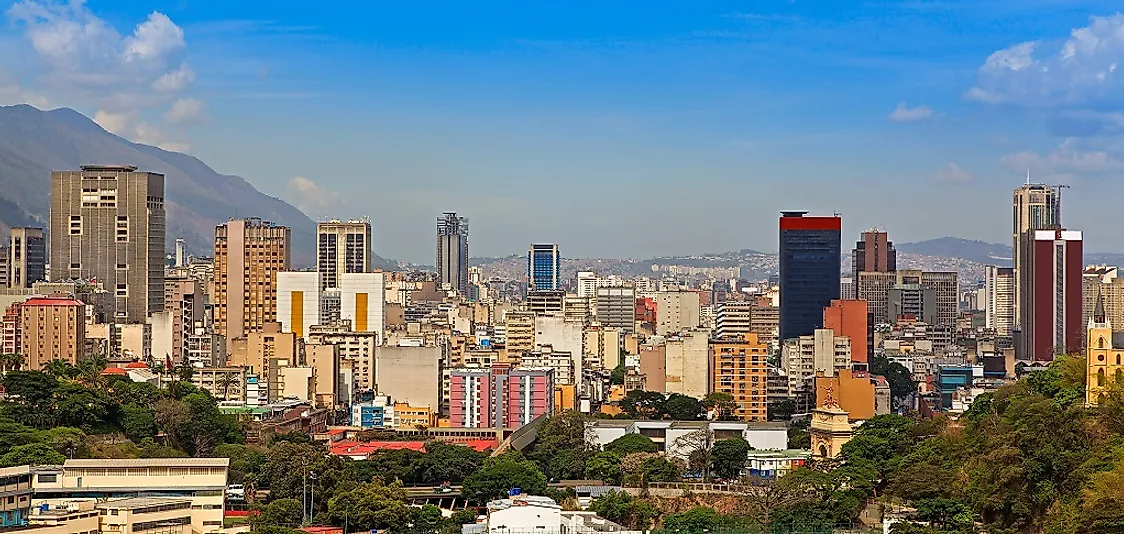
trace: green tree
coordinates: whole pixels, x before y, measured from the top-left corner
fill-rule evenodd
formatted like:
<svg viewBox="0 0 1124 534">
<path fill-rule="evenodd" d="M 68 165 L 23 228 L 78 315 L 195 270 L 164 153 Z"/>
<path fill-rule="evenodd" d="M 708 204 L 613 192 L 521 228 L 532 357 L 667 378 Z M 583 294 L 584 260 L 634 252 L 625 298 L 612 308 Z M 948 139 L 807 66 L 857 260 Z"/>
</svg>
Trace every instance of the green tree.
<svg viewBox="0 0 1124 534">
<path fill-rule="evenodd" d="M 547 486 L 546 478 L 534 462 L 525 460 L 513 453 L 507 453 L 500 456 L 488 458 L 480 469 L 466 478 L 462 487 L 462 495 L 471 502 L 482 503 L 507 496 L 510 489 L 518 487 L 525 493 L 541 495 Z"/>
<path fill-rule="evenodd" d="M 18 403 L 40 410 L 49 409 L 55 390 L 58 386 L 58 381 L 56 377 L 49 374 L 36 371 L 9 371 L 3 377 L 4 389 L 10 403 L 14 399 Z"/>
<path fill-rule="evenodd" d="M 896 402 L 900 402 L 916 392 L 917 385 L 913 380 L 911 371 L 898 363 L 890 361 L 888 357 L 884 355 L 876 355 L 871 365 L 871 374 L 885 377 L 890 387 L 891 395 L 892 399 Z"/>
<path fill-rule="evenodd" d="M 4 456 L 0 456 L 0 467 L 10 467 L 26 465 L 60 465 L 64 463 L 66 459 L 63 455 L 53 449 L 49 446 L 43 443 L 34 443 L 30 444 L 13 446 Z"/>
<path fill-rule="evenodd" d="M 486 458 L 485 454 L 465 446 L 434 441 L 426 443 L 426 451 L 422 458 L 424 462 L 424 470 L 421 475 L 421 480 L 428 483 L 439 484 L 447 481 L 453 484 L 460 484 L 466 476 L 480 468 Z"/>
<path fill-rule="evenodd" d="M 610 385 L 623 385 L 627 370 L 627 369 L 623 360 L 611 371 L 610 378 Z"/>
<path fill-rule="evenodd" d="M 121 425 L 126 436 L 135 442 L 138 442 L 146 438 L 153 438 L 156 434 L 157 428 L 155 415 L 152 410 L 144 406 L 140 406 L 135 404 L 129 404 L 121 408 Z"/>
<path fill-rule="evenodd" d="M 916 503 L 916 514 L 918 519 L 929 522 L 941 527 L 950 526 L 956 528 L 971 525 L 974 519 L 971 508 L 960 500 L 937 498 L 922 500 Z"/>
<path fill-rule="evenodd" d="M 286 498 L 274 500 L 262 507 L 256 519 L 257 525 L 270 526 L 288 527 L 295 528 L 301 526 L 304 520 L 305 513 L 301 500 Z"/>
<path fill-rule="evenodd" d="M 768 404 L 768 420 L 773 421 L 789 421 L 795 413 L 797 408 L 795 400 L 791 399 L 782 399 Z"/>
<path fill-rule="evenodd" d="M 706 408 L 717 412 L 717 420 L 722 421 L 736 420 L 735 410 L 736 404 L 731 394 L 723 392 L 713 392 L 708 394 L 704 398 L 703 403 Z"/>
<path fill-rule="evenodd" d="M 645 482 L 674 482 L 680 480 L 681 474 L 679 467 L 673 462 L 666 457 L 657 455 L 643 460 L 640 466 Z"/>
<path fill-rule="evenodd" d="M 666 398 L 663 393 L 638 390 L 633 390 L 628 392 L 620 403 L 620 408 L 632 418 L 649 419 L 660 419 L 666 414 L 665 405 Z"/>
<path fill-rule="evenodd" d="M 580 479 L 584 474 L 586 463 L 595 453 L 587 426 L 590 417 L 576 411 L 567 411 L 549 418 L 540 427 L 537 437 L 526 456 L 539 465 L 542 472 L 553 480 Z"/>
<path fill-rule="evenodd" d="M 405 528 L 416 515 L 405 501 L 407 495 L 399 482 L 387 485 L 377 482 L 361 484 L 352 490 L 339 493 L 328 500 L 328 516 L 333 524 L 343 525 L 345 521 L 356 530 L 387 529 L 397 531 Z M 430 519 L 434 519 L 430 510 Z"/>
<path fill-rule="evenodd" d="M 809 430 L 810 422 L 808 419 L 800 419 L 791 423 L 787 431 L 788 449 L 811 449 L 811 438 Z"/>
<path fill-rule="evenodd" d="M 676 393 L 672 393 L 662 404 L 663 412 L 669 417 L 674 420 L 697 420 L 703 417 L 704 409 L 702 402 L 694 398 Z"/>
<path fill-rule="evenodd" d="M 635 499 L 627 492 L 609 491 L 596 499 L 589 505 L 589 510 L 594 512 L 599 516 L 634 530 L 645 530 L 649 529 L 654 519 L 659 516 L 659 511 L 651 504 L 643 500 Z"/>
<path fill-rule="evenodd" d="M 63 379 L 72 380 L 77 378 L 80 374 L 80 370 L 76 367 L 65 360 L 57 359 L 49 361 L 44 368 L 44 373 L 49 376 L 56 379 Z"/>
<path fill-rule="evenodd" d="M 103 393 L 77 383 L 63 383 L 56 389 L 55 394 L 57 398 L 56 407 L 58 423 L 67 426 L 79 427 L 88 432 L 95 429 L 104 431 L 114 426 L 111 418 L 120 408 L 115 401 L 108 397 Z"/>
<path fill-rule="evenodd" d="M 744 439 L 739 436 L 717 441 L 714 445 L 711 454 L 714 474 L 725 479 L 738 479 L 746 465 L 748 454 L 751 449 L 750 444 Z"/>
<path fill-rule="evenodd" d="M 621 483 L 622 476 L 621 465 L 621 455 L 614 452 L 601 452 L 594 455 L 586 464 L 585 477 L 590 480 L 599 480 L 611 485 L 616 485 Z"/>
<path fill-rule="evenodd" d="M 695 507 L 686 511 L 666 515 L 663 520 L 664 530 L 670 532 L 696 533 L 711 532 L 716 530 L 724 523 L 724 518 L 712 508 L 706 507 Z"/>
<path fill-rule="evenodd" d="M 649 437 L 638 434 L 629 433 L 622 436 L 605 445 L 603 451 L 614 453 L 622 457 L 629 454 L 639 452 L 644 452 L 653 453 L 658 452 L 659 448 Z"/>
<path fill-rule="evenodd" d="M 260 472 L 266 458 L 265 454 L 262 450 L 248 445 L 238 444 L 222 444 L 215 447 L 211 452 L 211 456 L 218 458 L 227 458 L 231 460 L 228 477 L 232 483 L 243 483 L 247 474 Z"/>
</svg>

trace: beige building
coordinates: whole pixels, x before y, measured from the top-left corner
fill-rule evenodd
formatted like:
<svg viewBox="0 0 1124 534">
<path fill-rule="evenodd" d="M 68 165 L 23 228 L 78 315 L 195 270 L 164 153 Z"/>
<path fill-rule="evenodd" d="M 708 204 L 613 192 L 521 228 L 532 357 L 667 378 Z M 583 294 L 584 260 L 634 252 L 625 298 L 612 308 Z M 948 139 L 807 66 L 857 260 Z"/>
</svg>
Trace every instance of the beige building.
<svg viewBox="0 0 1124 534">
<path fill-rule="evenodd" d="M 178 502 L 188 501 L 190 505 L 190 528 L 192 532 L 206 533 L 218 531 L 223 527 L 225 491 L 230 460 L 226 458 L 173 458 L 169 459 L 69 459 L 61 466 L 38 466 L 34 468 L 33 488 L 37 497 L 54 500 L 100 499 L 123 494 L 143 494 L 149 498 Z M 117 507 L 119 517 L 124 509 L 137 511 L 135 517 L 163 513 L 146 505 L 156 501 L 144 501 L 140 499 L 129 499 L 99 503 Z"/>
<path fill-rule="evenodd" d="M 599 326 L 590 326 L 583 329 L 583 349 L 584 357 L 588 362 L 588 367 L 596 367 L 610 370 L 618 366 L 622 361 L 620 353 L 621 349 L 621 333 L 619 329 Z"/>
<path fill-rule="evenodd" d="M 189 277 L 166 278 L 165 285 L 164 311 L 170 313 L 171 325 L 171 356 L 174 362 L 181 362 L 186 356 L 185 346 L 186 339 L 193 334 L 195 323 L 204 321 L 206 302 L 205 289 L 199 281 Z"/>
<path fill-rule="evenodd" d="M 768 345 L 760 342 L 755 334 L 744 334 L 741 338 L 716 339 L 710 342 L 710 374 L 712 378 L 712 391 L 731 394 L 735 405 L 734 416 L 742 420 L 763 422 L 768 420 Z"/>
<path fill-rule="evenodd" d="M 193 385 L 208 392 L 218 401 L 225 401 L 246 402 L 246 369 L 241 367 L 205 367 L 195 369 L 191 379 Z"/>
<path fill-rule="evenodd" d="M 789 339 L 784 342 L 781 352 L 781 367 L 788 379 L 790 395 L 798 391 L 810 391 L 813 386 L 812 382 L 816 376 L 834 377 L 839 370 L 848 370 L 852 367 L 850 338 L 843 336 L 835 336 L 831 329 L 816 329 L 812 335 Z"/>
<path fill-rule="evenodd" d="M 277 287 L 277 273 L 290 270 L 291 229 L 255 218 L 243 220 L 232 220 L 215 227 L 215 274 L 214 317 L 216 333 L 226 337 L 228 344 L 249 333 L 262 331 L 263 325 L 276 321 Z"/>
<path fill-rule="evenodd" d="M 46 263 L 47 259 L 46 242 L 43 229 L 39 228 L 17 227 L 11 229 L 9 244 L 6 251 L 7 255 L 7 287 L 16 288 L 30 288 L 34 283 L 46 280 Z"/>
<path fill-rule="evenodd" d="M 267 384 L 267 398 L 270 403 L 282 397 L 277 369 L 298 365 L 298 339 L 294 333 L 281 332 L 280 324 L 275 322 L 263 324 L 262 331 L 249 333 L 244 337 L 233 341 L 228 361 L 229 366 L 244 367 L 248 368 L 250 373 L 259 375 L 260 379 Z"/>
<path fill-rule="evenodd" d="M 340 369 L 341 365 L 339 346 L 332 344 L 317 344 L 307 343 L 305 347 L 305 363 L 313 370 L 312 381 L 313 400 L 317 407 L 335 407 L 338 403 L 346 406 L 350 405 L 350 393 L 355 389 L 349 386 L 341 388 L 340 379 Z"/>
<path fill-rule="evenodd" d="M 38 503 L 36 507 L 31 509 L 27 521 L 27 526 L 14 531 L 35 534 L 97 534 L 101 532 L 100 523 L 100 510 L 95 508 L 95 501 L 88 501 L 60 502 L 53 505 L 49 503 Z"/>
<path fill-rule="evenodd" d="M 333 220 L 317 223 L 317 272 L 319 276 L 319 289 L 339 288 L 342 275 L 346 273 L 367 273 L 371 271 L 372 245 L 372 231 L 369 221 L 345 221 Z"/>
<path fill-rule="evenodd" d="M 19 306 L 20 346 L 19 354 L 23 356 L 25 369 L 42 371 L 51 360 L 63 360 L 75 365 L 83 357 L 85 349 L 85 304 L 77 300 L 66 298 L 32 298 Z"/>
<path fill-rule="evenodd" d="M 376 350 L 376 358 L 372 380 L 373 389 L 378 393 L 389 395 L 394 399 L 414 406 L 434 408 L 440 406 L 441 380 L 442 376 L 441 349 L 435 346 L 409 347 L 395 347 L 379 346 Z"/>
<path fill-rule="evenodd" d="M 134 498 L 116 499 L 98 503 L 96 507 L 100 516 L 101 533 L 164 534 L 192 534 L 192 500 L 184 498 L 136 497 Z"/>
<path fill-rule="evenodd" d="M 51 176 L 50 245 L 51 280 L 96 279 L 114 294 L 115 322 L 143 323 L 149 313 L 163 310 L 165 235 L 164 175 L 139 171 L 133 166 L 83 165 L 80 171 L 54 171 Z"/>
<path fill-rule="evenodd" d="M 504 317 L 504 323 L 506 334 L 506 340 L 505 344 L 508 360 L 517 362 L 523 353 L 533 350 L 535 346 L 535 314 L 531 312 L 524 312 L 508 311 Z"/>
<path fill-rule="evenodd" d="M 697 328 L 700 324 L 700 299 L 698 293 L 686 291 L 662 291 L 656 293 L 654 297 L 656 304 L 656 333 L 660 335 L 670 335 L 686 329 Z"/>
<path fill-rule="evenodd" d="M 372 389 L 373 367 L 373 361 L 378 343 L 378 334 L 374 332 L 351 332 L 351 323 L 346 319 L 334 324 L 319 326 L 312 326 L 307 336 L 308 344 L 335 345 L 339 352 L 340 367 L 350 368 L 355 381 L 354 386 L 361 389 Z"/>
<path fill-rule="evenodd" d="M 667 394 L 677 393 L 698 399 L 704 398 L 710 389 L 710 381 L 708 364 L 709 334 L 706 330 L 692 330 L 667 339 L 665 347 L 665 378 L 664 389 Z"/>
</svg>

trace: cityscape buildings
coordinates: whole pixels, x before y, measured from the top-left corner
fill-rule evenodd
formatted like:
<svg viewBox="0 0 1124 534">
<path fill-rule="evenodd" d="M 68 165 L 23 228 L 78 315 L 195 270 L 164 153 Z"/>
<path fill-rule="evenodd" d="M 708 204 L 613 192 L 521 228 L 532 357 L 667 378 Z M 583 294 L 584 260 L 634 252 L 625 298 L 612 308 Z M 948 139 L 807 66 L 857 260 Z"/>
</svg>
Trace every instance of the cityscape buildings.
<svg viewBox="0 0 1124 534">
<path fill-rule="evenodd" d="M 16 227 L 11 229 L 9 244 L 6 249 L 7 255 L 6 269 L 7 287 L 16 288 L 30 288 L 34 282 L 46 281 L 46 267 L 47 255 L 45 234 L 41 228 Z"/>
<path fill-rule="evenodd" d="M 779 274 L 780 280 L 780 314 L 779 335 L 781 340 L 811 334 L 818 328 L 822 327 L 823 309 L 840 296 L 841 220 L 839 216 L 807 216 L 805 211 L 785 211 L 780 218 Z"/>
<path fill-rule="evenodd" d="M 229 343 L 252 332 L 260 332 L 264 324 L 276 321 L 277 291 L 277 273 L 290 270 L 291 244 L 291 229 L 258 218 L 228 221 L 215 227 L 215 241 L 214 320 L 216 333 L 225 337 Z"/>
<path fill-rule="evenodd" d="M 467 218 L 457 216 L 455 212 L 447 212 L 437 219 L 437 239 L 436 266 L 439 284 L 448 285 L 451 289 L 463 294 L 467 294 L 469 279 L 468 275 L 469 263 L 469 249 L 468 238 L 469 228 Z"/>
<path fill-rule="evenodd" d="M 50 260 L 52 280 L 95 280 L 113 294 L 113 319 L 120 322 L 143 323 L 151 312 L 163 311 L 165 234 L 164 175 L 140 171 L 133 165 L 82 165 L 80 171 L 54 171 L 51 175 L 50 220 Z"/>
<path fill-rule="evenodd" d="M 550 291 L 559 290 L 561 272 L 559 249 L 557 244 L 532 244 L 528 253 L 527 265 L 528 291 Z"/>
<path fill-rule="evenodd" d="M 994 329 L 998 336 L 1012 336 L 1015 324 L 1015 294 L 1016 278 L 1013 268 L 1005 267 L 987 266 L 985 270 L 985 295 L 984 300 L 985 322 L 986 328 Z"/>
</svg>

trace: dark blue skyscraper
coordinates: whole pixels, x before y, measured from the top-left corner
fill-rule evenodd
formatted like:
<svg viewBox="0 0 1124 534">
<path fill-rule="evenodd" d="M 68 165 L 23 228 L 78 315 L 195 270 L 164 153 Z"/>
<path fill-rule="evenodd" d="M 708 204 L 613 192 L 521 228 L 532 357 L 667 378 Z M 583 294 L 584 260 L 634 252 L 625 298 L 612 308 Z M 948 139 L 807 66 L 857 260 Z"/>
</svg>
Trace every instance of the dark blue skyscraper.
<svg viewBox="0 0 1124 534">
<path fill-rule="evenodd" d="M 559 289 L 560 281 L 560 256 L 557 244 L 532 244 L 529 251 L 527 268 L 528 282 L 528 290 L 533 291 L 550 291 Z"/>
<path fill-rule="evenodd" d="M 779 222 L 780 232 L 779 248 L 780 264 L 780 313 L 779 336 L 781 340 L 813 334 L 814 330 L 823 326 L 823 309 L 840 296 L 841 220 L 839 216 L 823 217 L 808 217 L 804 211 L 783 211 Z"/>
</svg>

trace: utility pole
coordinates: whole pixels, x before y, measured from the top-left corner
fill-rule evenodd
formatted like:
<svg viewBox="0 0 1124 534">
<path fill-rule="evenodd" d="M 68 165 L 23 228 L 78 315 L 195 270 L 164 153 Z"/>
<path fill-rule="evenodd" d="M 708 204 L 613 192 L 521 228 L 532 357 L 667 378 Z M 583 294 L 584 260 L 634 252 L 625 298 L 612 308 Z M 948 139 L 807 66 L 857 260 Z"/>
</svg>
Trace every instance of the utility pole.
<svg viewBox="0 0 1124 534">
<path fill-rule="evenodd" d="M 310 526 L 314 518 L 315 487 L 315 485 L 317 478 L 315 472 L 309 472 L 309 477 L 312 481 L 312 485 L 310 488 L 310 494 L 309 517 Z"/>
</svg>

